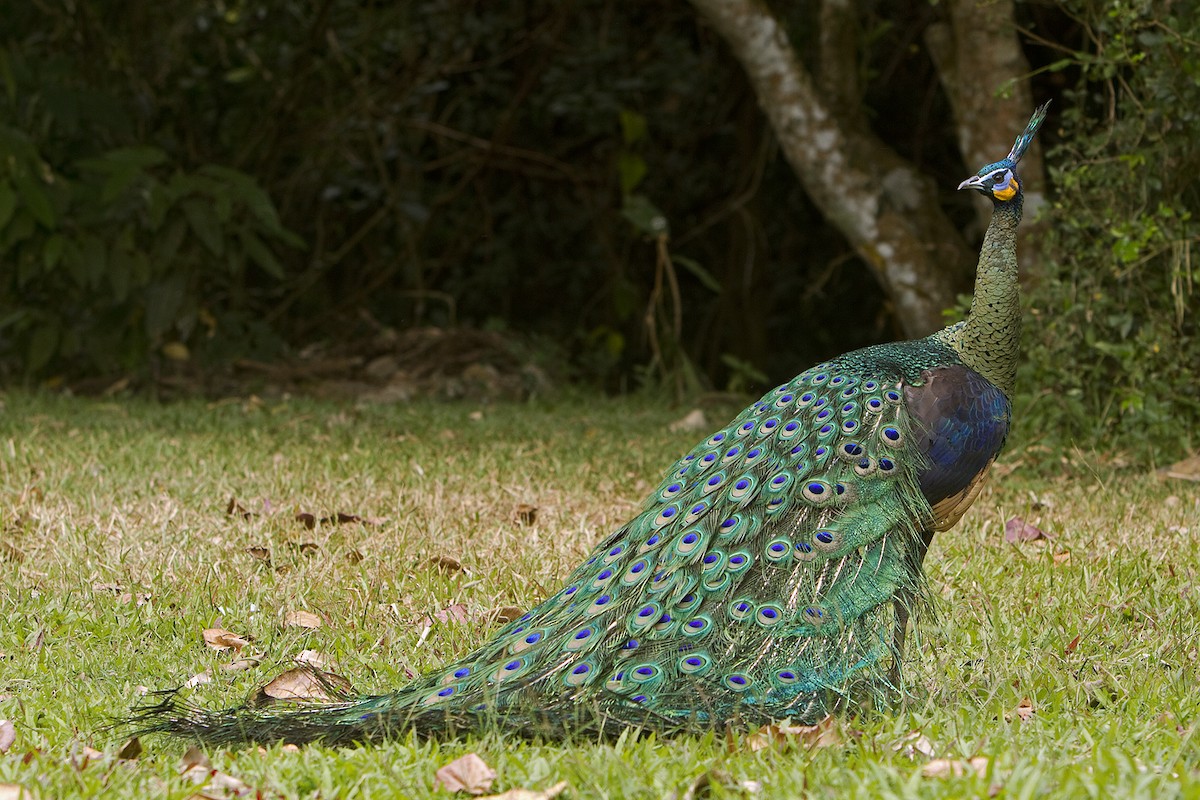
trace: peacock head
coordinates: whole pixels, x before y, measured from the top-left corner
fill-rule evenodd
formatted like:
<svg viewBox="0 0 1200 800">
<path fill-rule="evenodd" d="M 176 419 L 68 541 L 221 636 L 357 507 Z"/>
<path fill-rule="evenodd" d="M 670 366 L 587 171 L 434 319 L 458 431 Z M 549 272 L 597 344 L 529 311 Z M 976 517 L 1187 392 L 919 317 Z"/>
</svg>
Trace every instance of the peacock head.
<svg viewBox="0 0 1200 800">
<path fill-rule="evenodd" d="M 1021 184 L 1016 173 L 1017 164 L 1029 146 L 1045 118 L 1049 101 L 1035 111 L 1023 133 L 1018 137 L 1008 156 L 1001 160 L 983 167 L 976 175 L 962 182 L 957 189 L 972 189 L 989 196 L 999 203 L 1012 202 L 1021 193 Z"/>
</svg>

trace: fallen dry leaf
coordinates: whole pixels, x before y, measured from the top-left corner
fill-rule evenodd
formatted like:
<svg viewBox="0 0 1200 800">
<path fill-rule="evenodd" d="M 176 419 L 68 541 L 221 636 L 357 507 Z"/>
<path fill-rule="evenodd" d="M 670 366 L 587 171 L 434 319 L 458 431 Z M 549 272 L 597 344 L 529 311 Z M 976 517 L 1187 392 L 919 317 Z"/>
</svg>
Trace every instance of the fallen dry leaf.
<svg viewBox="0 0 1200 800">
<path fill-rule="evenodd" d="M 737 782 L 730 773 L 723 769 L 713 768 L 705 771 L 692 780 L 678 800 L 695 800 L 713 795 L 713 787 L 720 787 L 722 795 L 740 788 Z"/>
<path fill-rule="evenodd" d="M 448 555 L 439 554 L 431 557 L 428 561 L 429 565 L 441 573 L 447 575 L 451 575 L 457 573 L 466 571 L 460 560 Z"/>
<path fill-rule="evenodd" d="M 212 682 L 212 676 L 206 671 L 197 674 L 188 679 L 183 685 L 184 688 L 192 688 Z"/>
<path fill-rule="evenodd" d="M 332 523 L 338 524 L 359 523 L 366 525 L 378 524 L 379 520 L 373 519 L 364 519 L 361 515 L 338 512 L 331 516 L 323 517 L 319 519 L 313 514 L 309 512 L 299 512 L 294 517 L 296 521 L 300 522 L 308 529 L 314 529 L 318 523 L 324 525 Z"/>
<path fill-rule="evenodd" d="M 239 779 L 201 764 L 197 764 L 182 770 L 182 776 L 201 787 L 199 791 L 190 797 L 206 800 L 224 800 L 224 798 L 248 796 L 255 793 L 254 789 Z"/>
<path fill-rule="evenodd" d="M 345 555 L 347 561 L 351 564 L 358 564 L 362 562 L 364 558 L 363 554 L 359 551 L 355 549 L 348 550 Z"/>
<path fill-rule="evenodd" d="M 515 621 L 525 613 L 521 607 L 517 606 L 502 606 L 489 610 L 486 615 L 493 623 L 506 624 Z"/>
<path fill-rule="evenodd" d="M 1194 481 L 1200 481 L 1200 455 L 1196 455 L 1179 461 L 1160 471 L 1165 477 L 1176 479 Z"/>
<path fill-rule="evenodd" d="M 127 741 L 117 752 L 116 757 L 120 760 L 133 760 L 139 757 L 143 750 L 142 746 L 138 737 L 134 736 Z"/>
<path fill-rule="evenodd" d="M 248 670 L 258 666 L 261 662 L 261 656 L 241 656 L 226 664 L 221 665 L 222 670 L 228 672 L 238 672 Z"/>
<path fill-rule="evenodd" d="M 304 610 L 297 610 L 288 613 L 285 617 L 283 624 L 287 627 L 299 627 L 309 629 L 314 629 L 322 627 L 324 623 L 323 619 L 318 615 L 312 612 Z"/>
<path fill-rule="evenodd" d="M 496 777 L 496 773 L 476 753 L 469 753 L 441 767 L 436 773 L 435 787 L 439 787 L 451 792 L 465 792 L 476 795 L 481 795 L 489 788 Z"/>
<path fill-rule="evenodd" d="M 350 682 L 342 676 L 306 665 L 287 670 L 275 677 L 258 691 L 254 704 L 262 704 L 277 700 L 285 701 L 327 703 L 341 701 L 354 691 Z"/>
<path fill-rule="evenodd" d="M 961 777 L 973 770 L 977 776 L 982 777 L 986 774 L 989 762 L 986 757 L 978 756 L 967 761 L 947 759 L 936 759 L 931 761 L 922 768 L 922 775 L 932 778 L 953 777 Z"/>
<path fill-rule="evenodd" d="M 238 652 L 249 643 L 249 639 L 221 628 L 210 628 L 203 631 L 204 642 L 211 648 L 220 651 L 226 650 L 231 648 Z"/>
<path fill-rule="evenodd" d="M 1053 562 L 1055 566 L 1063 566 L 1071 564 L 1071 555 L 1070 551 L 1062 551 L 1053 555 Z"/>
<path fill-rule="evenodd" d="M 148 592 L 140 592 L 136 593 L 124 592 L 119 597 L 120 602 L 124 604 L 135 603 L 138 608 L 145 605 L 152 600 L 153 595 Z"/>
<path fill-rule="evenodd" d="M 24 552 L 8 542 L 0 541 L 0 560 L 6 560 L 15 563 L 22 563 L 25 558 Z"/>
<path fill-rule="evenodd" d="M 303 556 L 308 557 L 312 557 L 320 553 L 321 549 L 320 545 L 315 542 L 301 542 L 292 546 Z"/>
<path fill-rule="evenodd" d="M 16 736 L 14 724 L 8 720 L 0 720 L 0 754 L 7 753 L 15 741 Z"/>
<path fill-rule="evenodd" d="M 1069 655 L 1075 651 L 1081 639 L 1081 635 L 1076 635 L 1066 646 L 1064 649 L 1064 655 Z"/>
<path fill-rule="evenodd" d="M 727 738 L 727 749 L 754 752 L 768 748 L 781 748 L 795 746 L 814 748 L 836 746 L 842 744 L 842 738 L 833 715 L 828 715 L 813 726 L 796 725 L 785 723 L 776 723 L 763 726 L 742 739 L 740 744 L 731 736 Z"/>
<path fill-rule="evenodd" d="M 438 610 L 431 615 L 426 617 L 424 623 L 427 626 L 431 626 L 435 620 L 443 623 L 450 622 L 457 622 L 462 623 L 467 622 L 469 618 L 466 605 L 462 603 L 455 603 L 443 609 Z"/>
<path fill-rule="evenodd" d="M 309 649 L 304 649 L 292 659 L 298 664 L 310 666 L 323 671 L 334 668 L 335 664 L 334 660 L 330 657 L 318 651 Z"/>
<path fill-rule="evenodd" d="M 1004 540 L 1007 544 L 1053 538 L 1040 529 L 1021 518 L 1014 516 L 1007 521 L 1005 525 Z"/>
<path fill-rule="evenodd" d="M 91 762 L 103 760 L 104 756 L 103 752 L 86 745 L 80 745 L 72 754 L 67 761 L 75 768 L 80 771 L 84 770 Z"/>
<path fill-rule="evenodd" d="M 1034 716 L 1035 710 L 1033 705 L 1029 698 L 1023 698 L 1022 700 L 1014 710 L 1015 715 L 1023 722 L 1026 722 Z"/>
<path fill-rule="evenodd" d="M 247 551 L 255 560 L 269 567 L 272 563 L 271 552 L 269 548 L 261 546 L 249 546 Z"/>
<path fill-rule="evenodd" d="M 670 432 L 691 432 L 708 429 L 709 424 L 703 411 L 699 409 L 692 409 L 688 414 L 669 425 Z"/>
<path fill-rule="evenodd" d="M 520 503 L 515 506 L 513 513 L 513 521 L 517 524 L 523 526 L 531 526 L 536 523 L 539 507 L 526 503 Z"/>
<path fill-rule="evenodd" d="M 200 766 L 206 769 L 211 769 L 211 764 L 205 753 L 198 747 L 194 745 L 189 745 L 182 758 L 180 771 L 184 772 L 193 767 Z"/>
<path fill-rule="evenodd" d="M 502 793 L 483 797 L 479 800 L 552 800 L 567 789 L 569 785 L 567 781 L 562 781 L 544 790 L 533 790 L 522 788 L 514 788 Z"/>
<path fill-rule="evenodd" d="M 33 800 L 33 795 L 21 786 L 17 784 L 4 783 L 6 784 L 0 784 L 0 800 Z"/>
<path fill-rule="evenodd" d="M 912 730 L 893 745 L 893 749 L 897 752 L 910 758 L 914 758 L 918 754 L 925 757 L 930 758 L 934 755 L 934 748 L 928 738 L 918 730 Z"/>
<path fill-rule="evenodd" d="M 238 502 L 235 496 L 231 496 L 227 504 L 225 511 L 226 515 L 231 516 L 240 516 L 244 519 L 248 520 L 254 515 Z"/>
</svg>

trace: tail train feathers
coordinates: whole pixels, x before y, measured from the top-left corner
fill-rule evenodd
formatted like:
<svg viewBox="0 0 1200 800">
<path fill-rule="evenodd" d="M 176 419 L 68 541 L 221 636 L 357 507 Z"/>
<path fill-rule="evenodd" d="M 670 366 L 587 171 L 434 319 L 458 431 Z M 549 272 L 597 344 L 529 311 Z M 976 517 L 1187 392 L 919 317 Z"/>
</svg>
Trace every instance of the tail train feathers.
<svg viewBox="0 0 1200 800">
<path fill-rule="evenodd" d="M 142 730 L 172 733 L 215 743 L 274 740 L 343 742 L 397 735 L 412 729 L 429 736 L 492 727 L 556 739 L 574 732 L 606 734 L 633 726 L 665 733 L 784 718 L 813 722 L 845 702 L 894 693 L 884 666 L 896 657 L 894 602 L 907 603 L 921 594 L 919 562 L 915 555 L 932 515 L 917 478 L 927 462 L 900 388 L 903 376 L 868 349 L 813 368 L 768 394 L 675 463 L 638 515 L 595 549 L 553 596 L 503 628 L 477 651 L 396 693 L 292 711 L 250 708 L 215 714 L 193 709 L 173 698 L 140 713 Z"/>
</svg>

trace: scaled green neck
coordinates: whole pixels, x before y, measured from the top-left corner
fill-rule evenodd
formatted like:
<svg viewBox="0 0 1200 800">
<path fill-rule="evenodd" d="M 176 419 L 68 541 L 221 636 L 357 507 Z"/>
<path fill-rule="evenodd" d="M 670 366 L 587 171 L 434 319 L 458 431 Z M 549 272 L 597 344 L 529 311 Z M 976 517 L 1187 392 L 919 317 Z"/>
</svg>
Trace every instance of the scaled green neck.
<svg viewBox="0 0 1200 800">
<path fill-rule="evenodd" d="M 1022 216 L 1022 196 L 1019 192 L 1010 202 L 994 202 L 993 215 L 981 248 L 971 309 L 966 321 L 947 328 L 935 335 L 956 351 L 964 363 L 981 374 L 1010 397 L 1014 386 L 1020 339 L 1021 319 L 1016 248 L 1016 232 Z"/>
</svg>

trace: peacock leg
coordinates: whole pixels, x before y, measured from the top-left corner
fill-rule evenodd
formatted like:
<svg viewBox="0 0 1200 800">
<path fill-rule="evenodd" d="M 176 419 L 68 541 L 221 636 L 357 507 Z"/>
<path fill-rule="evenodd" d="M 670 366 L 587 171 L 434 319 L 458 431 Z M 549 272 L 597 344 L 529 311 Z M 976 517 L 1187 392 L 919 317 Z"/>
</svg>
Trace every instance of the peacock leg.
<svg viewBox="0 0 1200 800">
<path fill-rule="evenodd" d="M 901 668 L 906 632 L 910 615 L 910 606 L 915 597 L 913 591 L 905 589 L 898 593 L 894 601 L 895 614 L 894 645 L 894 657 L 892 667 L 889 673 L 889 680 L 896 689 L 900 686 Z M 929 547 L 933 537 L 933 530 L 928 530 L 921 533 L 919 542 L 913 554 L 913 567 L 914 574 L 919 574 Z"/>
</svg>

